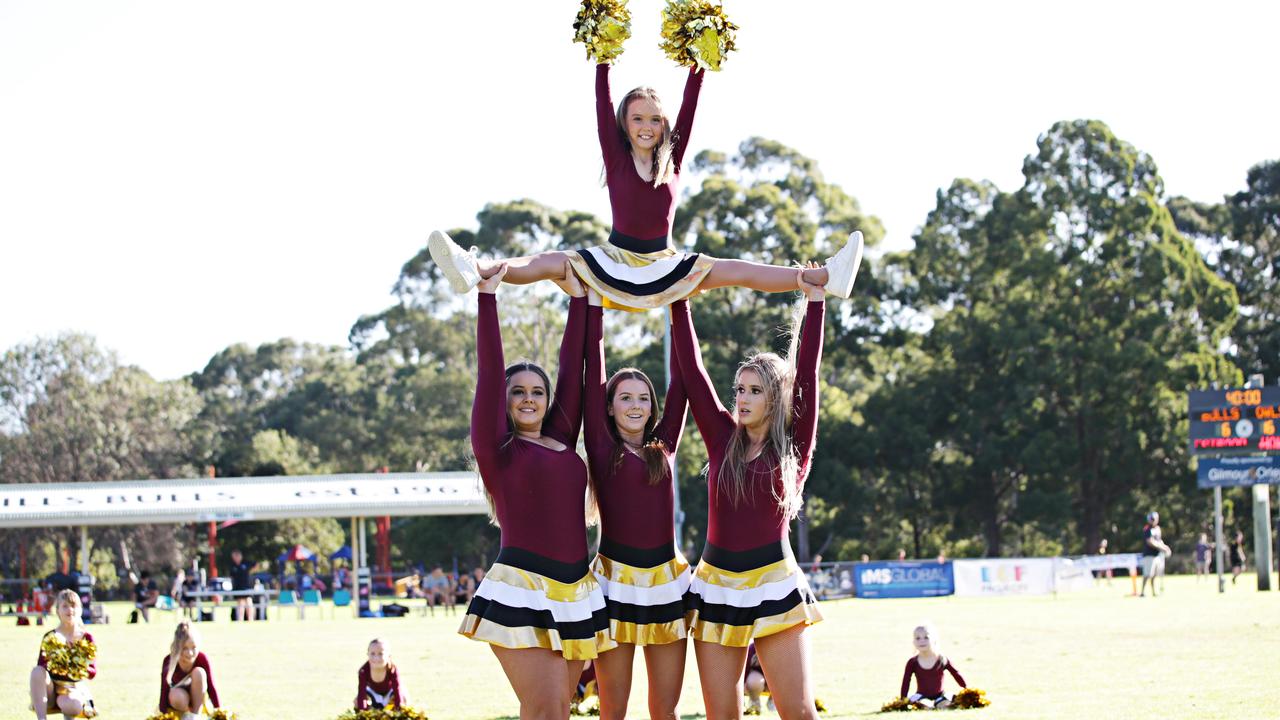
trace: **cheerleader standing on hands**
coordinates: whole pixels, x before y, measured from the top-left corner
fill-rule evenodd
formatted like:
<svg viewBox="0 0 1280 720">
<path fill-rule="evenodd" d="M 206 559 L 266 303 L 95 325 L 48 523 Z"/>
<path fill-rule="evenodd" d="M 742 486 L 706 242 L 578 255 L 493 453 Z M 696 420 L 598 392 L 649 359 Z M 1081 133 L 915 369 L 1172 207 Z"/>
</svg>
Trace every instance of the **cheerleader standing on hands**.
<svg viewBox="0 0 1280 720">
<path fill-rule="evenodd" d="M 650 719 L 674 720 L 682 686 L 686 652 L 685 595 L 690 583 L 689 564 L 677 548 L 673 522 L 674 511 L 673 464 L 683 429 L 687 403 L 679 372 L 675 372 L 667 390 L 665 412 L 661 412 L 652 380 L 637 368 L 623 368 L 605 382 L 602 308 L 599 295 L 589 290 L 584 428 L 593 494 L 600 509 L 600 549 L 592 567 L 606 597 L 611 634 L 618 647 L 603 654 L 595 661 L 601 718 L 620 720 L 626 716 L 636 646 L 643 648 L 648 677 Z"/>
<path fill-rule="evenodd" d="M 92 636 L 85 628 L 81 619 L 82 608 L 79 596 L 73 591 L 64 589 L 56 595 L 55 610 L 60 625 L 44 635 L 36 666 L 31 672 L 30 681 L 31 706 L 38 720 L 45 720 L 48 713 L 60 713 L 67 718 L 81 717 L 92 718 L 98 715 L 89 691 L 88 682 L 96 676 L 96 650 Z M 83 653 L 88 650 L 87 662 L 78 667 L 63 667 L 60 658 L 50 657 L 53 650 L 64 656 L 68 651 Z"/>
<path fill-rule="evenodd" d="M 466 252 L 441 231 L 432 231 L 428 244 L 433 258 L 456 292 L 464 293 L 495 272 L 500 263 L 509 268 L 504 281 L 515 285 L 562 278 L 567 260 L 581 279 L 603 296 L 606 306 L 633 310 L 659 308 L 703 290 L 734 285 L 765 292 L 781 292 L 797 290 L 795 269 L 740 260 L 713 258 L 702 254 L 680 252 L 671 246 L 670 235 L 682 168 L 706 66 L 718 70 L 723 51 L 732 50 L 734 26 L 720 15 L 719 36 L 709 27 L 713 46 L 718 39 L 723 46 L 711 61 L 682 44 L 668 49 L 668 54 L 690 66 L 680 110 L 673 128 L 654 89 L 643 86 L 629 91 L 614 111 L 609 82 L 610 62 L 621 53 L 621 41 L 629 35 L 629 15 L 622 4 L 585 1 L 579 17 L 578 39 L 588 43 L 588 54 L 600 60 L 596 70 L 596 115 L 613 220 L 608 244 L 573 252 L 550 251 L 527 257 L 490 261 L 477 260 L 474 249 Z M 804 281 L 847 299 L 862 258 L 862 233 L 854 232 L 846 246 L 822 266 L 803 270 Z M 617 29 L 605 47 L 598 46 L 581 28 L 593 22 Z M 719 12 L 719 5 L 700 10 L 695 3 L 675 3 L 701 17 Z M 665 25 L 682 28 L 689 23 L 669 18 Z M 583 19 L 589 11 L 613 14 Z"/>
<path fill-rule="evenodd" d="M 215 709 L 221 707 L 210 664 L 205 654 L 199 650 L 200 637 L 190 620 L 184 619 L 177 624 L 169 653 L 162 661 L 159 705 L 158 709 L 162 713 L 172 710 L 181 714 L 184 720 L 191 720 L 197 717 L 207 697 Z"/>
<path fill-rule="evenodd" d="M 613 647 L 604 598 L 588 564 L 585 518 L 587 467 L 575 450 L 581 423 L 584 342 L 586 319 L 585 289 L 571 277 L 564 286 L 572 296 L 553 401 L 548 408 L 552 387 L 543 369 L 525 361 L 505 368 L 495 293 L 506 271 L 504 267 L 480 284 L 477 335 L 478 375 L 471 425 L 471 441 L 481 479 L 491 498 L 501 533 L 501 551 L 477 589 L 459 633 L 490 644 L 519 699 L 521 720 L 564 720 L 584 662 Z"/>
<path fill-rule="evenodd" d="M 753 640 L 777 711 L 784 720 L 816 717 L 804 628 L 821 620 L 814 596 L 790 549 L 788 526 L 799 510 L 816 438 L 818 410 L 818 367 L 823 345 L 824 289 L 800 279 L 808 301 L 793 366 L 773 352 L 754 355 L 741 365 L 734 380 L 735 408 L 731 413 L 721 403 L 706 372 L 687 305 L 672 307 L 674 346 L 694 417 L 708 450 L 708 525 L 706 546 L 691 583 L 691 628 L 708 720 L 740 717 L 743 670 L 748 646 Z"/>
</svg>

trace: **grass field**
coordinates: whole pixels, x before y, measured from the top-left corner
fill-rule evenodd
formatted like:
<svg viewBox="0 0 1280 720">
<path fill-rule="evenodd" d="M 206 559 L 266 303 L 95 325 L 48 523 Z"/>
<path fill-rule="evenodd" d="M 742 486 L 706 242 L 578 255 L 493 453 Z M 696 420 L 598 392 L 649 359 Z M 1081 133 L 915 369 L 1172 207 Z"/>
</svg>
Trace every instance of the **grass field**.
<svg viewBox="0 0 1280 720">
<path fill-rule="evenodd" d="M 897 694 L 904 662 L 911 656 L 911 629 L 925 618 L 937 624 L 946 651 L 971 685 L 985 689 L 994 705 L 962 715 L 994 720 L 1002 718 L 1193 718 L 1228 719 L 1280 718 L 1280 592 L 1256 593 L 1254 576 L 1244 576 L 1220 596 L 1212 579 L 1199 583 L 1190 577 L 1169 577 L 1166 592 L 1156 599 L 1128 597 L 1127 578 L 1083 592 L 1053 597 L 984 599 L 844 600 L 821 605 L 827 621 L 811 629 L 817 691 L 833 718 L 867 718 Z M 518 704 L 486 645 L 456 636 L 457 616 L 443 616 L 356 620 L 345 610 L 321 618 L 314 607 L 302 621 L 292 609 L 266 623 L 232 624 L 223 608 L 214 623 L 201 625 L 223 702 L 247 720 L 326 720 L 349 708 L 355 692 L 355 676 L 369 638 L 386 638 L 412 700 L 434 720 L 515 718 Z M 112 623 L 91 628 L 100 646 L 99 675 L 92 689 L 104 719 L 143 720 L 157 704 L 159 664 L 167 649 L 174 621 L 170 613 L 156 613 L 150 625 L 126 625 L 127 604 L 109 605 Z M 7 618 L 0 630 L 0 719 L 29 718 L 26 685 L 44 627 L 15 627 Z M 695 666 L 691 652 L 680 709 L 685 719 L 703 716 Z M 643 663 L 638 663 L 629 717 L 645 717 Z"/>
</svg>

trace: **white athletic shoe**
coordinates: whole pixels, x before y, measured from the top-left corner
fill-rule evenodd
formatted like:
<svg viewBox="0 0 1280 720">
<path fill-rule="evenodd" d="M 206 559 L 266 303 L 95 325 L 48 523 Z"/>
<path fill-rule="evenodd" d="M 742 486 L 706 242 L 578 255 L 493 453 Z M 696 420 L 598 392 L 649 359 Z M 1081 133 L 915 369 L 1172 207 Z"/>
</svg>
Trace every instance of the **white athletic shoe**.
<svg viewBox="0 0 1280 720">
<path fill-rule="evenodd" d="M 198 714 L 190 712 L 185 712 L 182 716 L 182 720 L 202 720 Z"/>
<path fill-rule="evenodd" d="M 429 235 L 428 246 L 432 258 L 441 270 L 453 290 L 459 294 L 465 293 L 477 285 L 481 279 L 475 254 L 476 247 L 466 252 L 445 233 L 437 230 Z"/>
<path fill-rule="evenodd" d="M 863 251 L 863 239 L 861 231 L 854 231 L 845 246 L 833 256 L 828 259 L 825 264 L 829 278 L 825 288 L 828 293 L 843 298 L 849 298 L 861 262 Z"/>
</svg>

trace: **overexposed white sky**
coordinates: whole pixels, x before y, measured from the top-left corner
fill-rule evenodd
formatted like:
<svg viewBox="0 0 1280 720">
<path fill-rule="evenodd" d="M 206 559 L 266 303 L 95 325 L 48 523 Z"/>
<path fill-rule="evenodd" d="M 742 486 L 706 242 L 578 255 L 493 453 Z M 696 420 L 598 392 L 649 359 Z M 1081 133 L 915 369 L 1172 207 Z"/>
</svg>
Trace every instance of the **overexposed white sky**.
<svg viewBox="0 0 1280 720">
<path fill-rule="evenodd" d="M 160 379 L 200 370 L 213 354 L 235 342 L 256 344 L 284 337 L 341 345 L 356 318 L 386 308 L 400 265 L 419 250 L 434 227 L 471 226 L 484 203 L 527 197 L 561 209 L 586 209 L 608 218 L 593 116 L 593 67 L 570 39 L 577 2 L 509 0 L 474 2 L 266 0 L 189 3 L 166 0 L 0 0 L 0 350 L 66 330 L 84 331 Z M 731 150 L 752 134 L 779 140 L 818 160 L 827 178 L 841 185 L 886 225 L 888 247 L 904 247 L 933 205 L 935 191 L 957 177 L 988 178 L 1007 190 L 1021 185 L 1020 165 L 1040 134 L 1060 119 L 1097 118 L 1157 161 L 1168 192 L 1210 202 L 1243 188 L 1248 167 L 1280 156 L 1280 95 L 1273 87 L 1280 2 L 880 2 L 725 0 L 726 13 L 741 26 L 737 52 L 705 82 L 689 150 Z M 637 84 L 653 84 L 675 112 L 685 74 L 657 50 L 661 0 L 631 0 L 634 34 L 614 72 L 615 95 Z"/>
</svg>

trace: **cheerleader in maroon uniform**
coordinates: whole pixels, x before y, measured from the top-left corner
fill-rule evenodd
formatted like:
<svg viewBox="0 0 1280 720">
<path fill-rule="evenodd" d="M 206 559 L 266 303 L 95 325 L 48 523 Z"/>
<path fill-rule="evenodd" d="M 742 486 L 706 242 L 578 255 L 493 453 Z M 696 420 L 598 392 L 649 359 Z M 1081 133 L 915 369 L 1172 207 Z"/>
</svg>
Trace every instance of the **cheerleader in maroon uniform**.
<svg viewBox="0 0 1280 720">
<path fill-rule="evenodd" d="M 205 654 L 199 650 L 200 636 L 188 618 L 178 622 L 169 652 L 162 661 L 159 707 L 161 713 L 173 710 L 185 717 L 195 717 L 204 705 L 206 697 L 215 709 L 221 707 L 210 664 Z"/>
<path fill-rule="evenodd" d="M 689 563 L 677 548 L 673 520 L 674 507 L 673 466 L 684 423 L 687 403 L 679 372 L 674 372 L 666 396 L 666 411 L 661 413 L 652 380 L 637 368 L 623 368 L 605 382 L 602 308 L 599 294 L 589 291 L 584 419 L 584 431 L 592 487 L 600 512 L 601 539 L 593 569 L 606 598 L 612 637 L 619 647 L 603 654 L 595 661 L 602 718 L 625 718 L 630 690 L 635 647 L 643 647 L 648 674 L 649 716 L 655 720 L 674 719 L 683 681 L 686 650 L 685 597 L 690 581 Z"/>
<path fill-rule="evenodd" d="M 367 660 L 358 670 L 358 689 L 354 707 L 356 710 L 371 709 L 379 709 L 406 706 L 408 701 L 400 685 L 397 667 L 391 662 L 386 644 L 379 639 L 373 639 L 367 649 Z"/>
<path fill-rule="evenodd" d="M 627 93 L 614 111 L 609 82 L 610 63 L 598 64 L 595 85 L 597 125 L 613 219 L 608 243 L 575 252 L 553 251 L 502 261 L 480 261 L 440 231 L 431 232 L 428 245 L 433 258 L 456 292 L 465 293 L 483 277 L 492 276 L 500 262 L 509 268 L 505 281 L 516 284 L 562 278 L 567 260 L 581 279 L 603 296 L 606 306 L 630 309 L 655 309 L 705 289 L 737 285 L 764 292 L 796 291 L 796 273 L 790 268 L 682 252 L 672 247 L 669 236 L 678 194 L 678 186 L 704 72 L 690 67 L 674 129 L 654 89 L 640 86 Z M 823 266 L 804 270 L 805 281 L 825 287 L 834 295 L 848 298 L 862 257 L 862 233 L 854 232 L 845 246 Z"/>
<path fill-rule="evenodd" d="M 31 671 L 30 686 L 31 708 L 38 720 L 45 720 L 48 713 L 61 713 L 68 718 L 81 717 L 92 718 L 98 715 L 87 684 L 97 676 L 96 660 L 89 660 L 86 677 L 78 680 L 48 670 L 49 662 L 44 649 L 46 641 L 72 645 L 84 639 L 93 645 L 93 635 L 86 630 L 81 619 L 82 607 L 80 597 L 73 590 L 63 589 L 55 597 L 55 612 L 60 624 L 43 636 L 36 667 Z"/>
<path fill-rule="evenodd" d="M 742 676 L 747 647 L 753 640 L 775 705 L 784 720 L 815 717 L 815 702 L 809 678 L 807 644 L 803 629 L 821 619 L 815 599 L 791 551 L 787 527 L 799 509 L 816 437 L 818 406 L 818 366 L 823 344 L 824 290 L 799 278 L 808 302 L 793 369 L 788 361 L 772 353 L 755 354 L 740 366 L 735 378 L 735 409 L 731 413 L 721 403 L 704 368 L 688 307 L 672 307 L 674 343 L 691 408 L 708 451 L 708 526 L 706 546 L 691 583 L 691 627 L 708 717 L 738 717 L 742 692 Z"/>
<path fill-rule="evenodd" d="M 905 668 L 900 691 L 900 697 L 905 697 L 911 702 L 920 705 L 927 704 L 936 709 L 944 709 L 951 705 L 952 699 L 943 692 L 944 670 L 950 673 L 957 684 L 962 688 L 967 688 L 966 682 L 948 658 L 936 650 L 938 640 L 936 631 L 930 625 L 923 625 L 915 628 L 913 632 L 913 641 L 918 653 L 908 661 Z M 916 693 L 908 695 L 912 676 L 916 682 Z"/>
<path fill-rule="evenodd" d="M 544 370 L 531 363 L 518 363 L 504 370 L 502 343 L 494 294 L 506 268 L 480 284 L 477 336 L 478 372 L 470 435 L 478 469 L 501 529 L 501 551 L 475 593 L 459 632 L 490 644 L 521 703 L 521 718 L 565 718 L 584 661 L 613 646 L 603 596 L 588 564 L 585 518 L 587 467 L 575 450 L 581 422 L 583 357 L 586 316 L 585 290 L 573 278 L 565 284 L 572 297 L 562 346 L 554 401 L 548 408 L 551 386 Z"/>
</svg>

